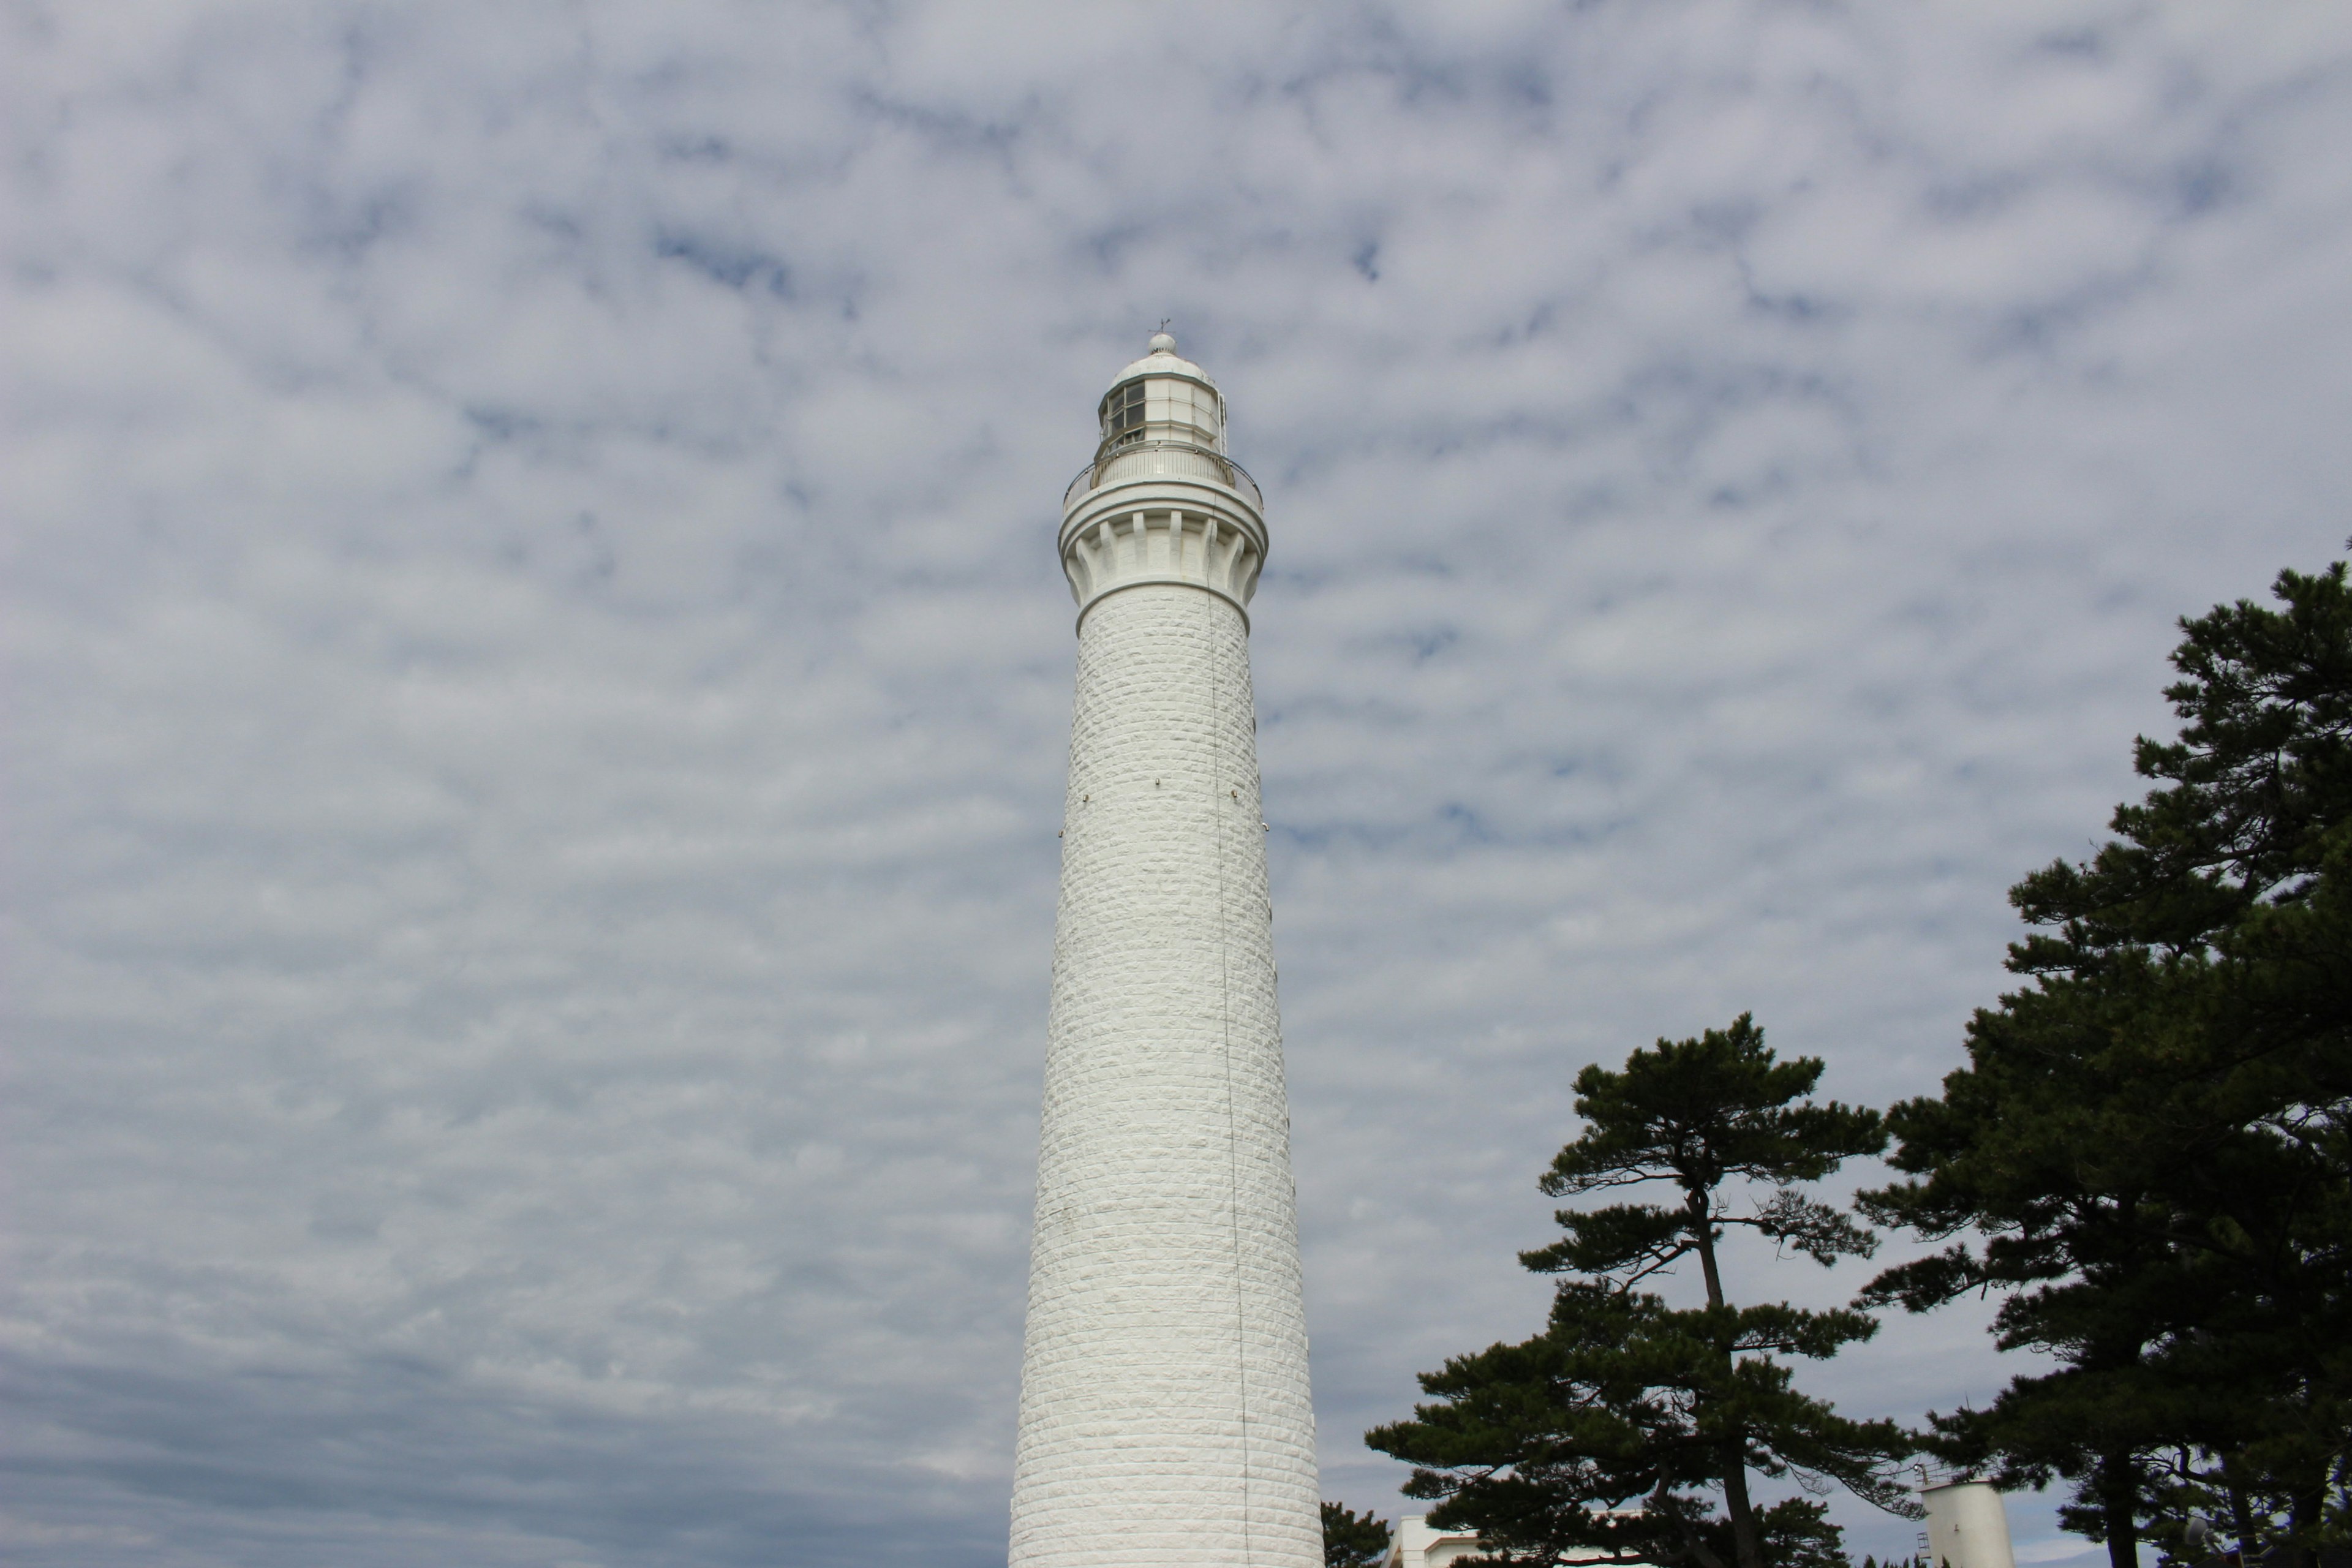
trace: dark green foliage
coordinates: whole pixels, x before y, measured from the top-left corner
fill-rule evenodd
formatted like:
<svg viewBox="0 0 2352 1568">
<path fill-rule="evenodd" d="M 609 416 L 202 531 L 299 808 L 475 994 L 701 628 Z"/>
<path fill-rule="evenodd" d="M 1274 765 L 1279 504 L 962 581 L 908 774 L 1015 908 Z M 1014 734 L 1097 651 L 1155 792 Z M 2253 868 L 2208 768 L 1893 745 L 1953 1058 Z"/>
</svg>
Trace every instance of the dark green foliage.
<svg viewBox="0 0 2352 1568">
<path fill-rule="evenodd" d="M 2352 1447 L 2352 599 L 2341 563 L 2318 575 L 2282 574 L 2275 611 L 2242 602 L 2186 623 L 2169 697 L 2185 725 L 2176 743 L 2137 742 L 2137 767 L 2160 785 L 2113 816 L 2116 837 L 2086 864 L 2058 863 L 2026 878 L 2011 897 L 2034 931 L 2011 949 L 2009 967 L 2030 984 L 1971 1021 L 1967 1068 L 1947 1078 L 1941 1098 L 1902 1103 L 1888 1114 L 1905 1181 L 1864 1197 L 1870 1216 L 1938 1238 L 1974 1234 L 1935 1257 L 1883 1273 L 1862 1300 L 1923 1310 L 1972 1290 L 2000 1290 L 1999 1342 L 2049 1354 L 2056 1370 L 2016 1379 L 1990 1409 L 1934 1419 L 1947 1458 L 1992 1465 L 2003 1484 L 2074 1481 L 2067 1527 L 2105 1540 L 2117 1568 L 2131 1563 L 2143 1529 L 2168 1544 L 2194 1510 L 2252 1545 L 2301 1551 L 2343 1540 Z"/>
<path fill-rule="evenodd" d="M 1578 1111 L 1591 1123 L 1582 1137 L 1561 1150 L 1540 1184 L 1549 1196 L 1570 1196 L 1661 1181 L 1673 1183 L 1682 1198 L 1675 1205 L 1624 1205 L 1555 1215 L 1569 1235 L 1552 1247 L 1521 1255 L 1531 1269 L 1612 1275 L 1628 1287 L 1696 1251 L 1706 1269 L 1711 1302 L 1720 1299 L 1712 1246 L 1726 1226 L 1750 1227 L 1827 1264 L 1843 1255 L 1868 1255 L 1874 1244 L 1843 1215 L 1805 1196 L 1790 1184 L 1821 1180 L 1850 1157 L 1879 1152 L 1887 1142 L 1877 1113 L 1837 1105 L 1790 1104 L 1812 1089 L 1823 1068 L 1814 1058 L 1779 1064 L 1748 1014 L 1727 1029 L 1633 1053 L 1620 1074 L 1590 1064 L 1576 1079 Z M 1778 1190 L 1753 1215 L 1736 1215 L 1716 1199 L 1725 1181 L 1771 1182 Z"/>
<path fill-rule="evenodd" d="M 1327 1500 L 1320 1503 L 1325 1568 L 1375 1568 L 1386 1558 L 1391 1540 L 1390 1526 L 1367 1510 L 1360 1515 L 1340 1504 Z"/>
<path fill-rule="evenodd" d="M 1845 1568 L 1838 1533 L 1821 1504 L 1797 1498 L 1759 1510 L 1748 1499 L 1747 1471 L 1798 1479 L 1811 1490 L 1840 1482 L 1883 1507 L 1916 1514 L 1890 1472 L 1912 1443 L 1893 1423 L 1855 1423 L 1796 1390 L 1786 1357 L 1824 1358 L 1874 1330 L 1861 1311 L 1811 1312 L 1776 1303 L 1740 1308 L 1725 1301 L 1716 1249 L 1727 1227 L 1745 1226 L 1824 1263 L 1872 1250 L 1872 1237 L 1799 1188 L 1885 1142 L 1874 1112 L 1799 1101 L 1820 1079 L 1819 1060 L 1777 1061 L 1748 1016 L 1722 1030 L 1633 1053 L 1620 1073 L 1588 1066 L 1575 1081 L 1586 1132 L 1561 1151 L 1541 1184 L 1555 1197 L 1664 1183 L 1673 1201 L 1560 1211 L 1561 1241 L 1521 1257 L 1530 1269 L 1563 1274 L 1544 1334 L 1454 1360 L 1419 1381 L 1434 1402 L 1417 1406 L 1414 1419 L 1375 1429 L 1366 1441 L 1417 1467 L 1407 1494 L 1434 1501 L 1433 1526 L 1475 1530 L 1499 1562 L 1546 1563 L 1599 1550 L 1612 1561 L 1713 1568 Z M 1693 1254 L 1701 1262 L 1706 1305 L 1680 1310 L 1639 1286 Z M 1735 1211 L 1727 1184 L 1772 1183 L 1771 1195 L 1747 1214 Z"/>
</svg>

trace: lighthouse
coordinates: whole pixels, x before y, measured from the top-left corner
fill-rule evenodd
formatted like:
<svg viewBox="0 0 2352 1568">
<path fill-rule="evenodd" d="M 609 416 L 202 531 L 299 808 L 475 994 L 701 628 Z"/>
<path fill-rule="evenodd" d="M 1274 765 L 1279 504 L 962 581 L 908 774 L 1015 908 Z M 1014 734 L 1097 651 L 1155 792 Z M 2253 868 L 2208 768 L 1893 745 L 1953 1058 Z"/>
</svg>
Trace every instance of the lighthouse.
<svg viewBox="0 0 2352 1568">
<path fill-rule="evenodd" d="M 1319 1568 L 1322 1560 L 1317 1473 L 1248 647 L 1249 607 L 1268 545 L 1260 489 L 1227 455 L 1225 402 L 1213 380 L 1162 331 L 1102 398 L 1097 451 L 1066 492 L 1057 548 L 1076 604 L 1078 647 L 1012 1516 L 1010 1568 Z"/>
</svg>

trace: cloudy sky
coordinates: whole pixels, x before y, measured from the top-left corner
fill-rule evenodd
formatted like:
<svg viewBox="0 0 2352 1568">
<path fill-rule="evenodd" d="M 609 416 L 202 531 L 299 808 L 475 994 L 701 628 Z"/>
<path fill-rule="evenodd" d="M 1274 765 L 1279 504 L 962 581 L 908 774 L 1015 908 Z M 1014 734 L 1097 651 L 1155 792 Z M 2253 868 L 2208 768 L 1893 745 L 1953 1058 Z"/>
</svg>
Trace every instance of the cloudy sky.
<svg viewBox="0 0 2352 1568">
<path fill-rule="evenodd" d="M 2340 555 L 2352 527 L 2352 14 L 2326 5 L 1634 3 L 1239 5 L 15 3 L 6 5 L 5 1027 L 4 1546 L 26 1565 L 1001 1563 L 1074 641 L 1052 543 L 1062 485 L 1091 450 L 1093 400 L 1163 317 L 1224 387 L 1275 531 L 1254 637 L 1326 1494 L 1393 1512 L 1401 1469 L 1360 1445 L 1444 1355 L 1534 1331 L 1547 1293 L 1511 1257 L 1551 1234 L 1535 1174 L 1569 1135 L 1576 1068 L 1754 1009 L 1782 1052 L 1823 1056 L 1833 1093 L 1873 1104 L 1930 1090 L 2001 981 L 2010 882 L 2100 834 L 2138 731 L 2159 731 L 2174 618 Z M 1990 1396 L 2011 1373 L 1971 1308 L 1900 1322 L 1811 1378 L 1847 1410 L 1906 1418 Z M 1828 1302 L 1867 1273 L 1748 1257 L 1738 1289 Z M 1907 1551 L 1914 1527 L 1842 1502 L 1854 1552 Z M 2011 1503 L 2023 1557 L 2063 1560 L 2045 1499 Z"/>
</svg>

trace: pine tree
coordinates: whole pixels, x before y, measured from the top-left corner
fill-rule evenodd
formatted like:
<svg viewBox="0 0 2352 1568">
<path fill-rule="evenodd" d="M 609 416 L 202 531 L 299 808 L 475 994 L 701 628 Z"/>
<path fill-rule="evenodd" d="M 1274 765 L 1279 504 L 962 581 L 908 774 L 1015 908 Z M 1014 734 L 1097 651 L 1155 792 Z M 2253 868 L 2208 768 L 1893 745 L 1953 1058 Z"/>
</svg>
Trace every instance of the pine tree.
<svg viewBox="0 0 2352 1568">
<path fill-rule="evenodd" d="M 1888 1116 L 1899 1146 L 1889 1163 L 1915 1178 L 1864 1196 L 1870 1216 L 1936 1237 L 1975 1237 L 1879 1277 L 1862 1301 L 1924 1310 L 1973 1290 L 2002 1291 L 1999 1342 L 2053 1356 L 2055 1371 L 2016 1378 L 1990 1409 L 1935 1418 L 1947 1457 L 1997 1464 L 2002 1483 L 2074 1482 L 2066 1526 L 2105 1541 L 2114 1568 L 2132 1568 L 2144 1528 L 2171 1541 L 2193 1507 L 2231 1521 L 2243 1545 L 2305 1551 L 2344 1540 L 2352 1471 L 2352 596 L 2341 563 L 2316 575 L 2282 574 L 2276 611 L 2242 601 L 2185 623 L 2169 697 L 2186 726 L 2177 742 L 2138 742 L 2137 768 L 2159 787 L 2114 814 L 2112 839 L 2087 864 L 2057 863 L 2023 879 L 2011 897 L 2034 931 L 2011 948 L 2009 966 L 2029 983 L 1969 1024 L 1968 1067 L 1946 1078 L 1941 1097 L 1898 1104 Z"/>
<path fill-rule="evenodd" d="M 1327 1500 L 1320 1503 L 1325 1568 L 1373 1568 L 1384 1562 L 1391 1545 L 1391 1527 L 1368 1510 L 1359 1514 L 1340 1504 Z"/>
<path fill-rule="evenodd" d="M 1886 1136 L 1874 1111 L 1805 1101 L 1823 1069 L 1818 1058 L 1779 1063 L 1746 1014 L 1726 1029 L 1633 1053 L 1619 1073 L 1589 1065 L 1575 1081 L 1585 1133 L 1560 1151 L 1540 1184 L 1554 1197 L 1666 1184 L 1674 1201 L 1560 1210 L 1561 1240 L 1520 1257 L 1529 1269 L 1563 1275 L 1543 1335 L 1454 1360 L 1420 1382 L 1437 1403 L 1417 1405 L 1414 1419 L 1374 1429 L 1366 1441 L 1417 1466 L 1407 1494 L 1434 1500 L 1433 1525 L 1473 1529 L 1513 1562 L 1556 1563 L 1567 1552 L 1699 1568 L 1845 1568 L 1838 1533 L 1822 1504 L 1800 1497 L 1759 1510 L 1748 1496 L 1748 1471 L 1798 1479 L 1812 1491 L 1838 1482 L 1883 1508 L 1916 1515 L 1891 1469 L 1914 1446 L 1892 1422 L 1855 1423 L 1795 1389 L 1786 1357 L 1824 1358 L 1874 1332 L 1875 1321 L 1861 1310 L 1805 1311 L 1782 1303 L 1737 1307 L 1726 1299 L 1717 1248 L 1727 1229 L 1744 1228 L 1826 1265 L 1873 1250 L 1871 1234 L 1801 1190 L 1851 1158 L 1883 1149 Z M 1701 1266 L 1706 1306 L 1677 1310 L 1643 1286 L 1694 1256 Z M 1727 1187 L 1769 1183 L 1771 1196 L 1742 1214 Z"/>
</svg>

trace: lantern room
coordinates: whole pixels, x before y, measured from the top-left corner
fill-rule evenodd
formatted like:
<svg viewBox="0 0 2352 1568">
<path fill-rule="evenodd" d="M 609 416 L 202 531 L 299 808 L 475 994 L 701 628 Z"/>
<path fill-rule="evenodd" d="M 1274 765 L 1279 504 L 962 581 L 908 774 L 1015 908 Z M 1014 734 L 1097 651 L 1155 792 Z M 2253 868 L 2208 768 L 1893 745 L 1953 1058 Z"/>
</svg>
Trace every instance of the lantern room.
<svg viewBox="0 0 2352 1568">
<path fill-rule="evenodd" d="M 1150 340 L 1150 353 L 1123 369 L 1099 406 L 1100 432 L 1097 462 L 1131 446 L 1177 444 L 1222 453 L 1225 450 L 1223 408 L 1221 394 L 1200 366 L 1175 354 L 1175 339 L 1163 331 Z"/>
</svg>

